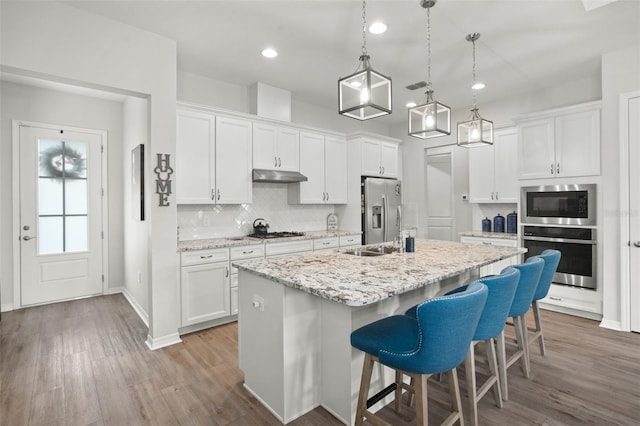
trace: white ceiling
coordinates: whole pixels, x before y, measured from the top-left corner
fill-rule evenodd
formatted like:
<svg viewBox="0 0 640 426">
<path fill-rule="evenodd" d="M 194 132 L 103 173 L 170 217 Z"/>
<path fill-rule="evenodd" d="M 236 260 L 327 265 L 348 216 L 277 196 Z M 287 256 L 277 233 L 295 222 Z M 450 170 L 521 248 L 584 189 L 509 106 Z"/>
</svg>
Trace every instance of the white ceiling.
<svg viewBox="0 0 640 426">
<path fill-rule="evenodd" d="M 337 109 L 337 79 L 355 72 L 361 48 L 362 3 L 358 0 L 292 1 L 189 1 L 70 1 L 64 3 L 177 40 L 178 69 L 245 86 L 258 81 L 289 90 L 296 99 Z M 482 35 L 477 43 L 477 76 L 488 85 L 478 96 L 478 104 L 547 86 L 600 75 L 601 54 L 640 44 L 640 0 L 440 0 L 431 10 L 432 80 L 437 99 L 453 108 L 467 107 L 471 102 L 472 44 L 464 40 L 467 33 L 478 32 Z M 411 93 L 405 86 L 426 79 L 426 12 L 417 0 L 368 0 L 367 5 L 367 22 L 383 20 L 389 28 L 384 35 L 367 34 L 367 47 L 374 70 L 392 77 L 393 84 L 394 113 L 389 117 L 378 118 L 390 124 L 406 120 L 406 101 L 421 101 L 423 88 Z M 280 51 L 276 59 L 264 59 L 259 52 L 269 45 Z"/>
</svg>

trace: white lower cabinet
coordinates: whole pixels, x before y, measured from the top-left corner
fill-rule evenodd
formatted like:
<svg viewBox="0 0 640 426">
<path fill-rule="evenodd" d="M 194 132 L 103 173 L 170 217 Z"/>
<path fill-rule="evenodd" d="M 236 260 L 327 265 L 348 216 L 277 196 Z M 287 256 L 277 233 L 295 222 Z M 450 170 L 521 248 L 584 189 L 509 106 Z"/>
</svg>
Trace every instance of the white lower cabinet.
<svg viewBox="0 0 640 426">
<path fill-rule="evenodd" d="M 347 236 L 340 236 L 339 239 L 339 247 L 342 248 L 362 245 L 362 239 L 361 235 L 351 235 Z"/>
<path fill-rule="evenodd" d="M 556 284 L 552 284 L 546 297 L 540 301 L 541 306 L 548 309 L 580 316 L 591 319 L 600 320 L 602 315 L 602 299 L 600 293 L 593 290 L 574 287 Z"/>
<path fill-rule="evenodd" d="M 339 246 L 339 237 L 330 237 L 328 238 L 324 238 L 313 240 L 313 251 L 332 249 L 337 249 Z"/>
<path fill-rule="evenodd" d="M 279 242 L 267 243 L 265 247 L 265 251 L 266 257 L 280 256 L 282 255 L 301 254 L 305 252 L 313 251 L 314 247 L 314 241 L 310 239 L 308 240 L 303 240 L 283 242 Z"/>
<path fill-rule="evenodd" d="M 195 252 L 181 253 L 181 323 L 183 327 L 221 318 L 231 315 L 230 290 L 229 249 L 202 250 Z"/>
<path fill-rule="evenodd" d="M 461 236 L 461 242 L 465 243 L 487 245 L 509 247 L 517 247 L 518 243 L 517 239 L 480 237 L 468 236 Z M 521 259 L 518 257 L 513 257 L 508 259 L 502 260 L 480 268 L 480 277 L 488 275 L 498 275 L 505 267 L 516 264 L 521 263 Z"/>
<path fill-rule="evenodd" d="M 264 257 L 265 252 L 263 243 L 259 245 L 255 245 L 235 247 L 230 248 L 230 264 L 237 264 L 251 262 Z M 230 296 L 231 304 L 231 315 L 238 315 L 238 268 L 231 266 Z"/>
</svg>

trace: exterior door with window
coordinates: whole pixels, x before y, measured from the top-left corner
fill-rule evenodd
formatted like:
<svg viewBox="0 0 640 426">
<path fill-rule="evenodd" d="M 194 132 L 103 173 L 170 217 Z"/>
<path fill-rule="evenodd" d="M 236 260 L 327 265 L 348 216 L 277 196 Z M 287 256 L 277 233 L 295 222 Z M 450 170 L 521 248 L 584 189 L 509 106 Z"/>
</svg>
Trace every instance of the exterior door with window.
<svg viewBox="0 0 640 426">
<path fill-rule="evenodd" d="M 87 133 L 19 125 L 20 155 L 20 266 L 21 306 L 52 302 L 102 293 L 102 218 L 101 151 L 102 137 L 101 133 Z"/>
</svg>

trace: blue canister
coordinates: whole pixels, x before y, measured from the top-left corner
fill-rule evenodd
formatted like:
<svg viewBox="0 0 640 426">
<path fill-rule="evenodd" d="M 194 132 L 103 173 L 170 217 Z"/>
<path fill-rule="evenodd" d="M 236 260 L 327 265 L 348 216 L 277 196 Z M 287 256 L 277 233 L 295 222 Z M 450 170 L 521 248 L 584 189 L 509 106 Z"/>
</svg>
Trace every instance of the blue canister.
<svg viewBox="0 0 640 426">
<path fill-rule="evenodd" d="M 406 240 L 406 252 L 414 252 L 415 250 L 415 241 L 413 237 L 407 237 Z"/>
<path fill-rule="evenodd" d="M 514 210 L 513 212 L 508 214 L 506 220 L 507 225 L 506 227 L 507 231 L 505 232 L 510 233 L 517 233 L 517 214 Z"/>
<path fill-rule="evenodd" d="M 484 217 L 486 218 L 482 220 L 482 232 L 491 232 L 491 220 L 488 219 L 488 217 Z"/>
<path fill-rule="evenodd" d="M 505 220 L 504 216 L 503 216 L 498 213 L 498 215 L 493 218 L 493 222 L 494 232 L 499 233 L 504 233 L 505 231 Z"/>
</svg>

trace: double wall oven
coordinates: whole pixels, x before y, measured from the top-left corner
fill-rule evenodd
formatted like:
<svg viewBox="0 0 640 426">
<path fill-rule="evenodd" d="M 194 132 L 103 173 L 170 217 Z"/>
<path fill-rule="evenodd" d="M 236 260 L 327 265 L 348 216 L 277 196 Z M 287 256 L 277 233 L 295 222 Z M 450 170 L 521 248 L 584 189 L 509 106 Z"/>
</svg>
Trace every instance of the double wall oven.
<svg viewBox="0 0 640 426">
<path fill-rule="evenodd" d="M 596 184 L 574 184 L 572 185 L 561 185 L 526 187 L 521 187 L 521 214 L 523 246 L 528 249 L 526 258 L 539 254 L 546 249 L 556 249 L 562 252 L 561 260 L 553 280 L 555 284 L 567 285 L 595 290 L 597 286 L 597 271 Z"/>
</svg>

